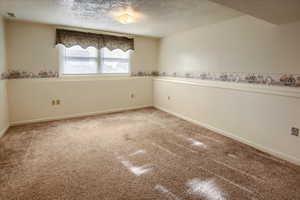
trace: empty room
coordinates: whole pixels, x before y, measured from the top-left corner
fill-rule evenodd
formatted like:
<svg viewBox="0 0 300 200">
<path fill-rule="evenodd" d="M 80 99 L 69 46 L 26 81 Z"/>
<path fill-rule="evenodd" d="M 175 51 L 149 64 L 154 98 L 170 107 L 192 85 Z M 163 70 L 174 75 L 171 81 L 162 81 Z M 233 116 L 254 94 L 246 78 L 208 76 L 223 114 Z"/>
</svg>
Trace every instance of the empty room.
<svg viewBox="0 0 300 200">
<path fill-rule="evenodd" d="M 90 0 L 0 0 L 0 200 L 214 200 L 300 200 L 300 0 Z"/>
</svg>

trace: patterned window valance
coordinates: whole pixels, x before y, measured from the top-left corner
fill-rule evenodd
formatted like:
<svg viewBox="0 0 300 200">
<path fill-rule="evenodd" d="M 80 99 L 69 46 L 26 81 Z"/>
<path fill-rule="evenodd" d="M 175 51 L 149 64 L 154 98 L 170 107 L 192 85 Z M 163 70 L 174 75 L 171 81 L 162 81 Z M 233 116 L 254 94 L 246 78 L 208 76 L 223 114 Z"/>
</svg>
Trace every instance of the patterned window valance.
<svg viewBox="0 0 300 200">
<path fill-rule="evenodd" d="M 54 44 L 61 44 L 67 47 L 71 47 L 77 45 L 81 46 L 83 48 L 94 47 L 98 49 L 100 49 L 104 47 L 106 47 L 111 50 L 118 49 L 120 49 L 124 51 L 130 50 L 134 50 L 134 39 L 123 37 L 108 35 L 91 33 L 75 31 L 61 29 L 57 29 L 56 32 L 56 43 Z"/>
</svg>

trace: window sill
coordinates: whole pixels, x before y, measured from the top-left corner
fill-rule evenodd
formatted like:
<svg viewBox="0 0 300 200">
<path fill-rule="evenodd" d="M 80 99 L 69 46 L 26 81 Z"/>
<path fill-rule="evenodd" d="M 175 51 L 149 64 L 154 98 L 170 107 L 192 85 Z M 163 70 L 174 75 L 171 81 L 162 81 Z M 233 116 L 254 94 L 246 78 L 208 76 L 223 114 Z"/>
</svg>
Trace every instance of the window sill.
<svg viewBox="0 0 300 200">
<path fill-rule="evenodd" d="M 129 77 L 132 75 L 129 73 L 102 73 L 100 74 L 61 74 L 60 73 L 59 78 L 94 78 L 111 77 Z"/>
<path fill-rule="evenodd" d="M 123 74 L 117 73 L 112 73 L 108 74 L 109 73 L 105 74 L 60 74 L 59 78 L 57 79 L 64 80 L 69 81 L 67 80 L 76 81 L 93 80 L 99 80 L 114 79 L 112 80 L 121 79 L 125 79 L 130 78 L 132 77 L 130 73 L 125 73 L 127 74 L 121 73 Z"/>
</svg>

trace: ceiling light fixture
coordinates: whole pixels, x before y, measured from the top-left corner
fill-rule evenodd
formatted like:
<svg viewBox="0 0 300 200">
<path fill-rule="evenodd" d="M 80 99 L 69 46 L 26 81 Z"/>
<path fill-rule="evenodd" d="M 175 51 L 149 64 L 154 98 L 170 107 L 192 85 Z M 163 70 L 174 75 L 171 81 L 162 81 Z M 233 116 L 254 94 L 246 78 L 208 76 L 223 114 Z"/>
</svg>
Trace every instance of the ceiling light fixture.
<svg viewBox="0 0 300 200">
<path fill-rule="evenodd" d="M 120 23 L 125 24 L 133 23 L 134 21 L 134 17 L 128 13 L 125 13 L 121 15 L 116 17 L 116 18 Z"/>
<path fill-rule="evenodd" d="M 138 22 L 142 15 L 139 13 L 133 10 L 133 9 L 129 7 L 127 8 L 122 8 L 116 11 L 112 12 L 113 18 L 117 21 L 123 24 L 127 24 L 134 23 Z"/>
</svg>

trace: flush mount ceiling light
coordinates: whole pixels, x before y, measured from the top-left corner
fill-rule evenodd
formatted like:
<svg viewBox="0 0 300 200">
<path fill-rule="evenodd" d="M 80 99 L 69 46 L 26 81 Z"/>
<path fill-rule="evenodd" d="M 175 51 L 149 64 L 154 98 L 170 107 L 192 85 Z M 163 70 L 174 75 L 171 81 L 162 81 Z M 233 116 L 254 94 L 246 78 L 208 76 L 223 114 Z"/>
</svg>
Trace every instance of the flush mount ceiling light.
<svg viewBox="0 0 300 200">
<path fill-rule="evenodd" d="M 119 10 L 112 12 L 113 18 L 117 21 L 123 24 L 137 23 L 140 19 L 142 15 L 139 13 L 135 11 L 131 8 L 120 8 Z"/>
<path fill-rule="evenodd" d="M 134 21 L 134 17 L 129 14 L 130 13 L 125 13 L 121 15 L 116 17 L 117 21 L 118 21 L 123 24 L 127 24 L 135 22 Z"/>
</svg>

